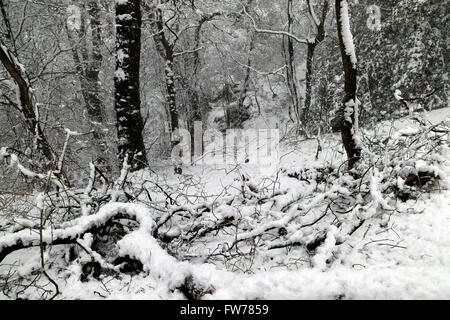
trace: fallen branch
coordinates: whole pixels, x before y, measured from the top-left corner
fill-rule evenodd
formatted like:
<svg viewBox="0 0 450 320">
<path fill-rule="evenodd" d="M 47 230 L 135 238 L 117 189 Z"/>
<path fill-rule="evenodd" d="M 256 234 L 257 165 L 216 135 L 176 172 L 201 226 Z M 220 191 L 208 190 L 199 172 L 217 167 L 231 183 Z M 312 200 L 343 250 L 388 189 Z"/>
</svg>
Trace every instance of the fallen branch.
<svg viewBox="0 0 450 320">
<path fill-rule="evenodd" d="M 2 262 L 6 256 L 15 251 L 22 249 L 40 246 L 41 242 L 43 246 L 52 245 L 75 244 L 78 239 L 89 233 L 95 234 L 107 224 L 113 218 L 119 219 L 126 218 L 138 221 L 145 219 L 151 219 L 151 214 L 147 208 L 136 204 L 116 203 L 111 203 L 102 207 L 97 214 L 89 216 L 84 216 L 69 222 L 63 223 L 60 228 L 52 230 L 48 229 L 42 230 L 42 237 L 37 233 L 32 233 L 28 230 L 23 230 L 19 232 L 0 237 L 0 262 Z"/>
</svg>

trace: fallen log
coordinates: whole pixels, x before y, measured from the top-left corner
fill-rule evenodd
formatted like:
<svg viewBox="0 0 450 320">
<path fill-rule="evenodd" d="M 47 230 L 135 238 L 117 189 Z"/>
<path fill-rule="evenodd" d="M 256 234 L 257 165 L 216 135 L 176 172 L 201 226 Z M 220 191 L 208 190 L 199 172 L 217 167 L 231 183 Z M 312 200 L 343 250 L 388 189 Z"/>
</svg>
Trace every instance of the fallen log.
<svg viewBox="0 0 450 320">
<path fill-rule="evenodd" d="M 108 224 L 111 219 L 120 219 L 124 218 L 139 221 L 146 218 L 148 219 L 151 214 L 147 208 L 135 204 L 117 203 L 114 203 L 103 206 L 98 213 L 94 215 L 81 217 L 69 222 L 62 224 L 60 228 L 54 229 L 45 229 L 42 233 L 42 243 L 44 246 L 51 245 L 75 244 L 78 239 L 83 237 L 85 234 L 90 233 L 94 234 L 100 231 L 104 226 Z M 5 257 L 15 251 L 28 248 L 40 246 L 40 242 L 39 233 L 30 231 L 26 229 L 18 232 L 5 235 L 0 238 L 0 264 Z"/>
</svg>

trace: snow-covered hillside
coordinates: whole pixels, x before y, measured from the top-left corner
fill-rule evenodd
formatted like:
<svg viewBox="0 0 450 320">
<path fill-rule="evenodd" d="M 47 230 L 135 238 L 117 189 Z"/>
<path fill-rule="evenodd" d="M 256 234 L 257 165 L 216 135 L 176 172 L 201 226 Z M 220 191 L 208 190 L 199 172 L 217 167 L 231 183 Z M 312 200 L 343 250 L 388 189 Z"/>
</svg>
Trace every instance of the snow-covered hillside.
<svg viewBox="0 0 450 320">
<path fill-rule="evenodd" d="M 259 168 L 242 164 L 228 170 L 211 169 L 200 166 L 184 167 L 182 176 L 176 174 L 155 165 L 154 172 L 144 171 L 133 173 L 125 190 L 132 194 L 146 186 L 148 193 L 140 192 L 136 200 L 127 203 L 123 193 L 115 195 L 116 201 L 103 205 L 94 215 L 84 216 L 43 231 L 44 240 L 80 236 L 76 250 L 69 244 L 55 245 L 45 251 L 47 272 L 57 283 L 61 294 L 55 299 L 183 299 L 187 298 L 210 299 L 450 299 L 450 151 L 447 131 L 450 119 L 450 107 L 417 116 L 429 123 L 420 125 L 412 118 L 380 123 L 377 128 L 363 131 L 366 150 L 381 158 L 363 160 L 363 176 L 349 175 L 342 168 L 344 157 L 338 135 L 327 135 L 320 138 L 322 148 L 316 160 L 318 140 L 293 141 L 288 139 L 281 142 L 279 171 L 271 176 Z M 7 284 L 18 283 L 23 287 L 39 273 L 40 257 L 38 248 L 28 248 L 8 254 L 0 264 L 2 299 L 15 298 L 17 293 Z M 387 149 L 407 141 L 410 152 L 400 156 L 418 173 L 424 168 L 435 173 L 436 178 L 421 186 L 406 187 L 400 175 L 407 168 L 400 163 L 391 164 L 402 151 L 395 154 L 389 149 L 375 153 L 376 148 L 369 145 L 382 140 Z M 129 230 L 104 246 L 109 252 L 100 254 L 94 250 L 96 239 L 89 229 L 117 217 Z M 38 233 L 25 229 L 11 234 L 4 232 L 0 237 L 0 251 L 20 239 L 24 245 L 40 239 Z M 21 292 L 19 297 L 33 299 L 52 293 L 52 286 L 45 277 L 39 277 L 36 283 Z M 128 272 L 117 273 L 123 265 L 113 265 L 112 258 L 129 256 L 143 264 Z M 439 144 L 432 147 L 433 139 L 420 141 L 421 132 L 439 138 Z M 84 266 L 93 261 L 99 262 L 100 274 Z M 27 221 L 17 220 L 9 228 L 18 229 Z M 395 194 L 386 189 L 399 187 Z M 387 136 L 394 142 L 386 142 Z"/>
</svg>

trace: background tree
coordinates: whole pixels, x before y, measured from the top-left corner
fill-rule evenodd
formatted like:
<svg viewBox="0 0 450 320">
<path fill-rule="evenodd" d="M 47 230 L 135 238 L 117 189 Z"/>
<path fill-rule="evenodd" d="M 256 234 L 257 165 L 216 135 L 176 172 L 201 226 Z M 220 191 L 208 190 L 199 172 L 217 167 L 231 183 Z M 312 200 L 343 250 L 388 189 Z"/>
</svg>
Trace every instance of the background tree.
<svg viewBox="0 0 450 320">
<path fill-rule="evenodd" d="M 371 1 L 362 0 L 348 2 L 351 14 L 350 19 L 353 29 L 355 45 L 358 49 L 358 73 L 357 86 L 361 103 L 360 114 L 360 126 L 372 125 L 381 120 L 397 118 L 407 115 L 409 111 L 404 102 L 395 99 L 394 93 L 397 88 L 401 91 L 409 106 L 415 106 L 417 111 L 444 107 L 448 105 L 448 27 L 448 16 L 443 13 L 449 10 L 449 2 L 435 1 L 420 2 L 407 0 L 389 1 Z M 321 123 L 324 131 L 331 130 L 336 131 L 340 130 L 341 104 L 339 97 L 345 94 L 340 84 L 342 80 L 342 67 L 336 54 L 340 52 L 337 37 L 326 37 L 322 45 L 317 49 L 316 60 L 316 71 L 313 77 L 311 117 Z"/>
<path fill-rule="evenodd" d="M 96 158 L 93 162 L 105 170 L 108 175 L 111 173 L 111 162 L 107 136 L 106 113 L 105 106 L 102 99 L 101 88 L 102 84 L 99 74 L 102 68 L 103 58 L 102 48 L 103 44 L 101 25 L 100 7 L 97 0 L 90 0 L 86 4 L 82 2 L 71 6 L 75 12 L 71 12 L 72 16 L 77 21 L 74 21 L 69 17 L 66 24 L 67 32 L 72 48 L 72 53 L 81 88 L 81 92 L 85 103 L 90 127 L 95 142 Z M 90 30 L 90 35 L 88 32 L 88 26 Z"/>
<path fill-rule="evenodd" d="M 301 122 L 305 125 L 303 126 L 313 125 L 313 123 L 309 123 L 309 114 L 311 106 L 312 95 L 312 91 L 313 73 L 315 53 L 316 47 L 324 41 L 326 33 L 325 26 L 326 28 L 326 21 L 327 15 L 329 8 L 329 4 L 328 0 L 324 0 L 321 12 L 320 18 L 318 18 L 314 10 L 313 5 L 311 0 L 308 0 L 308 9 L 314 25 L 317 30 L 316 35 L 313 42 L 307 44 L 306 64 L 305 79 L 305 100 L 303 108 L 301 114 Z"/>
<path fill-rule="evenodd" d="M 18 30 L 16 30 L 10 20 L 11 14 L 4 2 L 0 0 L 0 8 L 3 25 L 1 31 L 11 48 L 0 38 L 0 59 L 7 76 L 2 81 L 0 96 L 5 102 L 6 108 L 14 107 L 19 112 L 23 118 L 27 132 L 32 138 L 32 143 L 28 145 L 27 152 L 22 153 L 21 150 L 13 149 L 23 154 L 30 154 L 32 149 L 38 149 L 46 160 L 44 168 L 52 171 L 68 185 L 71 185 L 65 171 L 58 162 L 58 156 L 52 147 L 49 139 L 42 126 L 42 122 L 39 107 L 42 103 L 40 101 L 40 96 L 36 94 L 32 79 L 36 76 L 31 77 L 26 67 L 20 60 L 18 48 L 20 48 L 20 39 L 25 19 L 25 14 L 23 13 Z M 16 129 L 12 130 L 18 138 Z M 44 63 L 41 74 L 46 67 Z M 24 6 L 24 13 L 26 6 Z"/>
<path fill-rule="evenodd" d="M 448 105 L 448 83 L 446 79 L 449 71 L 448 54 L 448 28 L 449 22 L 446 13 L 450 8 L 448 1 L 426 1 L 422 2 L 403 0 L 394 1 L 378 1 L 375 6 L 369 1 L 362 1 L 354 7 L 353 22 L 361 26 L 355 34 L 356 44 L 360 49 L 359 54 L 361 77 L 359 81 L 360 90 L 366 94 L 363 98 L 365 106 L 363 116 L 368 121 L 376 121 L 389 117 L 396 117 L 403 116 L 409 112 L 401 102 L 394 99 L 394 93 L 397 89 L 401 91 L 404 98 L 426 109 L 440 108 Z"/>
<path fill-rule="evenodd" d="M 179 113 L 176 101 L 177 92 L 175 85 L 174 58 L 175 53 L 174 50 L 176 43 L 178 39 L 178 35 L 176 31 L 170 27 L 167 21 L 164 21 L 164 17 L 162 9 L 158 6 L 149 6 L 150 18 L 152 21 L 153 32 L 154 34 L 153 38 L 158 52 L 164 62 L 164 70 L 166 90 L 166 98 L 167 108 L 170 119 L 170 124 L 169 129 L 171 135 L 175 130 L 179 128 Z M 177 14 L 175 11 L 172 16 L 168 20 L 173 20 Z M 172 34 L 173 40 L 170 40 L 170 36 L 166 36 L 166 32 Z M 173 137 L 171 136 L 171 141 L 173 142 Z"/>
<path fill-rule="evenodd" d="M 36 148 L 40 150 L 47 159 L 53 166 L 56 157 L 44 134 L 40 124 L 38 116 L 35 111 L 35 103 L 33 102 L 32 89 L 27 78 L 25 71 L 15 55 L 9 50 L 3 42 L 0 42 L 0 60 L 4 67 L 18 87 L 19 95 L 19 101 L 17 102 L 10 100 L 5 96 L 9 101 L 9 103 L 22 113 L 24 119 L 27 124 L 30 133 L 34 136 L 36 143 Z"/>
</svg>

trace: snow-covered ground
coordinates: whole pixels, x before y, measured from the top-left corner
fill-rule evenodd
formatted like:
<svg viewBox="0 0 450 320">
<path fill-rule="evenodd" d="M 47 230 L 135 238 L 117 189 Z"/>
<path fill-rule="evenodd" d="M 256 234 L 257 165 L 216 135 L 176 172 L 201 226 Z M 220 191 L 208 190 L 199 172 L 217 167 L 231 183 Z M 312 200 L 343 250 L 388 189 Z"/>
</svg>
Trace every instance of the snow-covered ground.
<svg viewBox="0 0 450 320">
<path fill-rule="evenodd" d="M 236 261 L 236 268 L 200 259 L 180 261 L 167 253 L 151 236 L 149 231 L 154 225 L 151 209 L 138 205 L 113 203 L 102 207 L 97 215 L 108 215 L 115 211 L 132 211 L 141 223 L 139 229 L 127 235 L 118 242 L 121 251 L 139 258 L 144 264 L 144 272 L 137 275 L 125 275 L 121 278 L 107 276 L 85 282 L 80 282 L 81 266 L 78 259 L 70 263 L 65 257 L 67 249 L 63 246 L 55 246 L 47 257 L 48 272 L 58 284 L 61 293 L 56 299 L 186 299 L 178 289 L 188 275 L 192 275 L 193 281 L 205 291 L 201 299 L 450 299 L 450 152 L 442 154 L 447 158 L 439 169 L 441 173 L 438 190 L 424 192 L 418 198 L 396 203 L 395 213 L 367 219 L 354 233 L 341 244 L 337 244 L 338 232 L 332 228 L 327 229 L 327 238 L 317 249 L 314 256 L 308 259 L 304 249 L 286 247 L 255 254 L 250 266 L 244 270 L 240 269 L 243 265 Z M 161 169 L 158 173 L 166 185 L 175 187 L 184 184 L 185 188 L 197 194 L 201 191 L 206 202 L 223 196 L 239 194 L 242 183 L 239 179 L 243 172 L 253 185 L 263 189 L 266 181 L 259 170 L 236 171 L 210 170 L 195 168 L 185 168 L 181 178 Z M 321 138 L 322 149 L 316 161 L 317 140 L 295 141 L 284 142 L 280 148 L 280 167 L 288 171 L 319 167 L 325 164 L 332 167 L 339 167 L 345 157 L 337 135 L 328 135 Z M 28 275 L 39 268 L 39 250 L 35 248 L 18 251 L 10 255 L 0 264 L 0 274 L 5 275 L 13 269 L 17 275 Z M 304 193 L 308 196 L 316 186 L 283 175 L 276 184 L 277 189 L 286 191 L 279 201 L 286 204 L 290 197 Z M 390 123 L 381 123 L 375 131 L 366 134 L 386 135 L 390 130 L 406 133 L 415 131 L 415 124 L 411 120 L 403 119 Z M 450 121 L 450 108 L 433 111 L 423 116 L 433 124 L 445 120 Z M 223 218 L 235 215 L 232 205 L 221 204 L 213 213 Z M 28 290 L 21 297 L 33 299 L 40 298 L 37 290 Z M 190 253 L 196 254 L 195 250 L 210 250 L 208 246 L 194 243 Z M 133 179 L 149 178 L 151 173 L 136 173 Z M 211 236 L 209 240 L 213 248 L 222 241 Z M 248 205 L 237 209 L 242 216 L 246 216 Z M 91 239 L 86 235 L 80 242 L 89 246 Z M 285 218 L 273 213 L 273 220 Z M 0 292 L 0 300 L 9 298 Z M 188 202 L 193 198 L 179 196 Z M 59 261 L 66 261 L 62 266 Z"/>
</svg>

